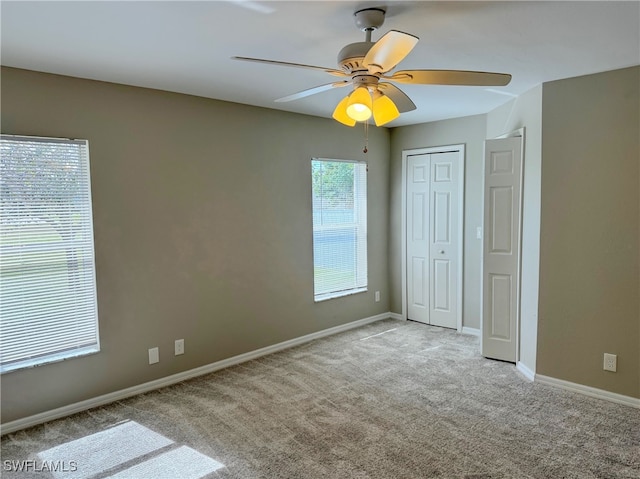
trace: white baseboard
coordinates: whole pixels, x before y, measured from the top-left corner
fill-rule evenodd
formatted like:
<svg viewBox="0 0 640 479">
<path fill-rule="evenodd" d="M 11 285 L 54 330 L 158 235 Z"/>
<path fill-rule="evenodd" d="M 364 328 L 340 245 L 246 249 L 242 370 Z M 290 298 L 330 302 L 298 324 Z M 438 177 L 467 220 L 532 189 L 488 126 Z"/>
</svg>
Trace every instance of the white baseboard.
<svg viewBox="0 0 640 479">
<path fill-rule="evenodd" d="M 530 381 L 534 381 L 535 379 L 535 373 L 528 367 L 521 362 L 519 360 L 516 364 L 516 369 Z"/>
<path fill-rule="evenodd" d="M 400 313 L 389 313 L 389 316 L 391 319 L 404 320 L 404 319 Z"/>
<path fill-rule="evenodd" d="M 535 381 L 544 384 L 550 385 L 582 394 L 592 397 L 617 403 L 636 408 L 640 408 L 640 399 L 615 393 L 608 391 L 595 388 L 538 374 L 535 374 Z"/>
<path fill-rule="evenodd" d="M 0 425 L 0 433 L 3 435 L 80 412 L 164 387 L 252 360 L 270 354 L 300 345 L 308 342 L 363 326 L 381 320 L 392 318 L 394 313 L 383 313 L 377 315 L 330 328 L 239 355 L 186 371 L 131 387 L 65 406 Z"/>
<path fill-rule="evenodd" d="M 476 328 L 474 328 L 463 326 L 461 332 L 463 334 L 465 334 L 477 336 L 479 337 L 480 335 L 480 330 Z"/>
</svg>

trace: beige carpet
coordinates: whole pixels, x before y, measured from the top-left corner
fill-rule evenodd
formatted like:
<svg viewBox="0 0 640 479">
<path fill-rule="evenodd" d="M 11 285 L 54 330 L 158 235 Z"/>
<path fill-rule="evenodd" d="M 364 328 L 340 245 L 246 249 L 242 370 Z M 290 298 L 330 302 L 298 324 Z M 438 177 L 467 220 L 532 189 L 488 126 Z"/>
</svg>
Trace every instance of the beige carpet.
<svg viewBox="0 0 640 479">
<path fill-rule="evenodd" d="M 483 359 L 478 353 L 478 338 L 410 322 L 386 320 L 150 393 L 6 436 L 2 440 L 2 478 L 71 478 L 252 478 L 527 478 L 640 478 L 640 411 L 525 380 L 511 364 Z M 29 471 L 15 472 L 19 466 Z"/>
</svg>

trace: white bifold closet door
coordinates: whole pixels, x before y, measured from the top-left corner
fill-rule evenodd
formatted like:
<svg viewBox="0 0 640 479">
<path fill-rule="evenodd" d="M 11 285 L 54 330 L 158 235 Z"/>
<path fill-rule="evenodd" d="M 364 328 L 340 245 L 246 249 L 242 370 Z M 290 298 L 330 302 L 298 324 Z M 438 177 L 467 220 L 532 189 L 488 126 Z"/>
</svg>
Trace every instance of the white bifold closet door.
<svg viewBox="0 0 640 479">
<path fill-rule="evenodd" d="M 407 275 L 407 315 L 408 319 L 442 327 L 457 328 L 458 308 L 458 282 L 462 280 L 459 276 L 459 225 L 460 193 L 459 189 L 460 161 L 460 152 L 449 152 L 409 155 L 407 159 L 406 230 L 407 248 L 406 267 Z"/>
</svg>

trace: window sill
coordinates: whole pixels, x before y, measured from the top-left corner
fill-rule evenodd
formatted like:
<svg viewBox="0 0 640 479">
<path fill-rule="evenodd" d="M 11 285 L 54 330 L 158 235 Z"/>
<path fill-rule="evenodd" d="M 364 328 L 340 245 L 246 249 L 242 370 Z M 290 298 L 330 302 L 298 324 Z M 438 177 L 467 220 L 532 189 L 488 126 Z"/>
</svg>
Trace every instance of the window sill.
<svg viewBox="0 0 640 479">
<path fill-rule="evenodd" d="M 367 287 L 361 288 L 329 293 L 318 295 L 314 297 L 314 302 L 316 303 L 338 298 L 352 295 L 357 294 L 368 291 Z"/>
<path fill-rule="evenodd" d="M 85 348 L 70 352 L 68 351 L 63 353 L 53 354 L 43 358 L 29 359 L 10 364 L 0 367 L 0 375 L 4 374 L 38 367 L 67 360 L 95 354 L 101 351 L 98 345 Z"/>
</svg>

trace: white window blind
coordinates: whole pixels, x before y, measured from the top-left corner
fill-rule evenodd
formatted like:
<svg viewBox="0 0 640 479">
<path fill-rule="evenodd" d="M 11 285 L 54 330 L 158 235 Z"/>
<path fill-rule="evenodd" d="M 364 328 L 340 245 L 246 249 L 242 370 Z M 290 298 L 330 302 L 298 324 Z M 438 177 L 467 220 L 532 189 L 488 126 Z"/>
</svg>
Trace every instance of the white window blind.
<svg viewBox="0 0 640 479">
<path fill-rule="evenodd" d="M 88 141 L 1 135 L 0 143 L 0 368 L 2 372 L 58 360 L 99 350 L 88 148 Z"/>
<path fill-rule="evenodd" d="M 367 290 L 367 163 L 340 160 L 312 159 L 313 246 L 314 260 L 314 297 L 316 301 L 347 295 Z"/>
</svg>

